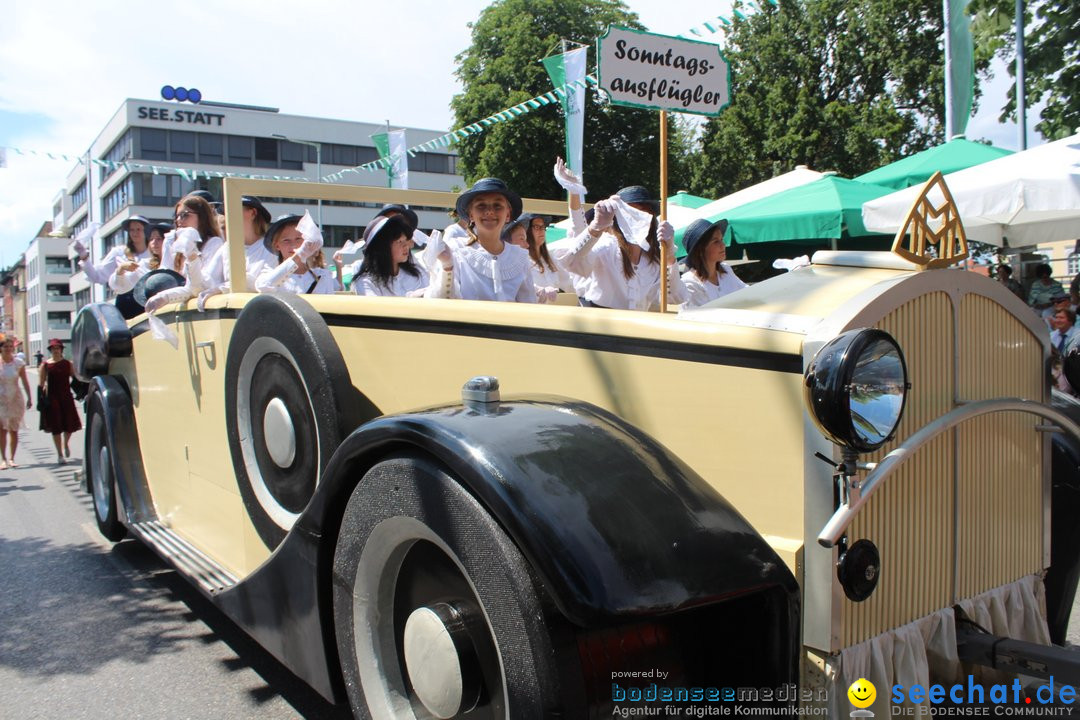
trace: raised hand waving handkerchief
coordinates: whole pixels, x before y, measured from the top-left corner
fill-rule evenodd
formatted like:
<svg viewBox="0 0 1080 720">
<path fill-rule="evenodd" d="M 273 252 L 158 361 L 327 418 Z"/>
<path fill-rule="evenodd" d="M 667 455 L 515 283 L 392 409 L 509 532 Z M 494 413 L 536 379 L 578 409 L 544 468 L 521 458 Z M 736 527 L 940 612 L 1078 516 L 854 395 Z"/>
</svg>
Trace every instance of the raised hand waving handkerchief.
<svg viewBox="0 0 1080 720">
<path fill-rule="evenodd" d="M 620 197 L 616 195 L 611 197 L 609 201 L 613 203 L 615 208 L 615 214 L 619 227 L 627 241 L 640 247 L 645 250 L 649 249 L 648 235 L 653 218 L 652 214 L 637 209 L 629 205 Z"/>
<path fill-rule="evenodd" d="M 561 157 L 556 160 L 554 168 L 554 176 L 556 180 L 567 192 L 584 197 L 587 193 L 587 190 L 583 183 L 583 179 L 574 174 L 572 170 L 566 166 Z"/>
</svg>

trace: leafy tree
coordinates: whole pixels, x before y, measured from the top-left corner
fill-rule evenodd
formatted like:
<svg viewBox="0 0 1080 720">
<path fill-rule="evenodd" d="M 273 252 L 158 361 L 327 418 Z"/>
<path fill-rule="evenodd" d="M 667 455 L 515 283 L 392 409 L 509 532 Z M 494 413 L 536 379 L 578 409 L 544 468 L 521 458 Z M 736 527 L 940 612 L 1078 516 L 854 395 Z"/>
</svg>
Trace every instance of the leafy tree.
<svg viewBox="0 0 1080 720">
<path fill-rule="evenodd" d="M 760 2 L 762 10 L 735 21 L 728 34 L 724 52 L 732 68 L 732 103 L 719 117 L 708 121 L 702 136 L 702 154 L 694 166 L 692 187 L 698 194 L 720 196 L 803 165 L 852 177 L 942 141 L 944 108 L 942 4 L 940 0 L 779 0 L 777 7 Z M 985 71 L 985 58 L 978 68 Z"/>
<path fill-rule="evenodd" d="M 1043 137 L 1051 140 L 1066 137 L 1080 129 L 1080 4 L 1073 0 L 1045 0 L 1029 4 L 1025 10 L 1025 103 L 1030 108 L 1045 98 L 1046 104 L 1035 127 Z M 986 59 L 995 54 L 1007 63 L 1009 75 L 1015 78 L 1015 2 L 1011 0 L 973 0 L 968 10 L 976 15 L 973 24 L 977 51 Z M 1000 120 L 1016 119 L 1015 85 L 1009 89 L 1007 103 L 1002 109 Z"/>
<path fill-rule="evenodd" d="M 595 46 L 595 39 L 612 24 L 642 29 L 637 16 L 618 0 L 495 0 L 472 25 L 472 45 L 457 56 L 457 74 L 464 88 L 451 102 L 459 126 L 469 124 L 522 101 L 552 90 L 551 82 L 539 60 L 557 48 L 561 39 Z M 559 105 L 549 105 L 461 140 L 458 149 L 461 171 L 469 183 L 483 176 L 499 176 L 523 196 L 556 199 L 565 195 L 551 176 L 555 157 L 564 153 L 564 119 Z M 584 144 L 584 175 L 592 199 L 606 197 L 625 185 L 643 184 L 659 191 L 659 126 L 658 112 L 602 105 L 592 87 L 586 93 Z M 679 140 L 684 137 L 669 120 L 669 188 L 686 187 L 686 161 Z M 595 51 L 590 49 L 589 72 L 595 73 Z"/>
</svg>

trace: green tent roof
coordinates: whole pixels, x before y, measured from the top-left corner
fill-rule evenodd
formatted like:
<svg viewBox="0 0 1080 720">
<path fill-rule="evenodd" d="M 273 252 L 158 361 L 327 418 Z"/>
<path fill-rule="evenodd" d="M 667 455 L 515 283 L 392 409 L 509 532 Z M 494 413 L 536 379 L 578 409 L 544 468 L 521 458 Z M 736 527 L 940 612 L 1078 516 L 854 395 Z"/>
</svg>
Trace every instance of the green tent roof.
<svg viewBox="0 0 1080 720">
<path fill-rule="evenodd" d="M 861 210 L 864 203 L 892 192 L 891 188 L 833 176 L 827 176 L 807 184 L 786 190 L 727 211 L 710 220 L 727 219 L 729 223 L 727 240 L 744 244 L 768 242 L 822 239 L 841 239 L 844 235 L 853 236 L 875 235 L 866 230 L 862 222 Z"/>
<path fill-rule="evenodd" d="M 924 183 L 938 170 L 944 174 L 968 168 L 1012 153 L 1012 151 L 994 146 L 970 141 L 962 138 L 955 138 L 949 141 L 854 178 L 861 182 L 877 184 L 896 190 Z"/>
</svg>

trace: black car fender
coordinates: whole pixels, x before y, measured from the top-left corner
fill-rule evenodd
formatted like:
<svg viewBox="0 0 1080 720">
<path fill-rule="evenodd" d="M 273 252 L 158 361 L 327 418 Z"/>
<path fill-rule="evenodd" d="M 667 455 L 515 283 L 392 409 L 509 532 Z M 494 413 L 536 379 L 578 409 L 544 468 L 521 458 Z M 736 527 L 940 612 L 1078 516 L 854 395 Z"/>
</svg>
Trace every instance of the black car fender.
<svg viewBox="0 0 1080 720">
<path fill-rule="evenodd" d="M 149 489 L 147 485 L 131 397 L 126 384 L 119 376 L 99 375 L 91 378 L 87 404 L 88 409 L 94 397 L 99 402 L 103 417 L 116 486 L 123 511 L 122 521 L 126 524 L 152 519 L 155 515 Z M 83 474 L 84 482 L 88 483 L 90 474 L 84 466 Z M 84 463 L 89 462 L 89 447 L 84 454 Z M 85 441 L 90 442 L 88 432 Z"/>
<path fill-rule="evenodd" d="M 293 670 L 327 698 L 338 689 L 331 608 L 333 556 L 343 508 L 368 468 L 390 453 L 420 451 L 442 463 L 476 497 L 514 540 L 547 588 L 556 607 L 573 625 L 588 628 L 697 607 L 765 589 L 785 599 L 786 617 L 775 619 L 787 628 L 782 652 L 795 664 L 798 641 L 798 585 L 786 565 L 735 508 L 685 464 L 647 434 L 602 409 L 586 403 L 548 397 L 504 401 L 490 411 L 476 411 L 459 405 L 378 418 L 356 429 L 339 445 L 306 509 L 271 558 L 243 582 L 215 597 L 215 602 Z"/>
</svg>

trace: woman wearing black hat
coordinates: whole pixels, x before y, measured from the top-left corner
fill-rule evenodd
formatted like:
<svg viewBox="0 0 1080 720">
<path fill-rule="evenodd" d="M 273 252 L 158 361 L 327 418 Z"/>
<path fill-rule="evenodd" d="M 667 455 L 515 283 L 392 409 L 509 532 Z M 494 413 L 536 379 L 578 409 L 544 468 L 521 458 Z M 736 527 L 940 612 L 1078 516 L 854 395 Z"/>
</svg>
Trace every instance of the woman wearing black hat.
<svg viewBox="0 0 1080 720">
<path fill-rule="evenodd" d="M 156 223 L 150 227 L 146 258 L 136 261 L 125 257 L 124 261 L 118 263 L 108 282 L 109 286 L 118 296 L 130 292 L 140 278 L 147 273 L 160 267 L 163 243 L 165 235 L 171 230 L 171 226 L 164 223 Z"/>
<path fill-rule="evenodd" d="M 264 267 L 255 280 L 255 289 L 261 292 L 288 292 L 296 294 L 333 294 L 338 288 L 334 274 L 326 268 L 322 252 L 322 234 L 307 213 L 303 216 L 292 214 L 279 217 L 269 227 L 264 238 L 267 249 L 275 255 L 280 264 Z"/>
<path fill-rule="evenodd" d="M 357 274 L 353 280 L 352 286 L 355 293 L 368 296 L 449 297 L 451 290 L 450 274 L 443 274 L 444 286 L 440 288 L 429 288 L 429 275 L 425 269 L 413 261 L 410 250 L 412 243 L 411 238 L 413 230 L 403 216 L 384 217 L 374 219 L 365 232 L 364 256 Z"/>
<path fill-rule="evenodd" d="M 684 234 L 683 241 L 688 254 L 686 262 L 690 269 L 680 277 L 689 298 L 684 302 L 684 307 L 696 307 L 748 286 L 738 278 L 726 263 L 726 246 L 724 238 L 728 223 L 723 219 L 712 223 L 703 219 L 697 219 L 688 226 Z"/>
<path fill-rule="evenodd" d="M 468 219 L 469 242 L 457 247 L 448 244 L 438 256 L 439 262 L 433 284 L 441 288 L 446 281 L 445 274 L 453 273 L 454 296 L 464 299 L 529 302 L 537 302 L 532 270 L 532 262 L 527 251 L 520 247 L 506 243 L 501 238 L 502 228 L 514 217 L 520 215 L 522 207 L 520 197 L 501 180 L 494 178 L 483 178 L 475 183 L 472 188 L 459 196 L 457 203 L 457 214 Z"/>
<path fill-rule="evenodd" d="M 609 199 L 598 202 L 593 209 L 593 216 L 586 230 L 574 240 L 572 249 L 566 256 L 567 268 L 584 279 L 578 283 L 579 301 L 583 306 L 620 309 L 649 310 L 659 306 L 660 268 L 660 243 L 667 244 L 668 301 L 675 304 L 685 301 L 685 290 L 679 281 L 674 253 L 673 230 L 670 223 L 658 221 L 659 204 L 643 186 L 632 186 L 623 189 Z M 643 238 L 628 239 L 626 235 L 630 228 L 621 228 L 616 218 L 616 211 L 627 205 L 652 216 Z"/>
<path fill-rule="evenodd" d="M 99 264 L 93 263 L 87 248 L 78 243 L 75 248 L 80 260 L 80 264 L 89 280 L 97 284 L 107 285 L 118 264 L 122 262 L 138 262 L 148 257 L 147 239 L 151 223 L 144 216 L 134 215 L 124 220 L 119 227 L 128 234 L 125 246 L 116 246 L 109 251 Z"/>
<path fill-rule="evenodd" d="M 245 258 L 249 289 L 253 288 L 255 280 L 263 268 L 276 266 L 279 261 L 277 256 L 267 248 L 264 239 L 271 221 L 271 215 L 258 197 L 244 195 L 242 199 L 243 211 L 243 234 L 245 246 Z M 228 287 L 230 276 L 228 253 L 227 249 L 217 253 L 209 262 L 205 271 L 208 287 L 223 292 Z"/>
</svg>

